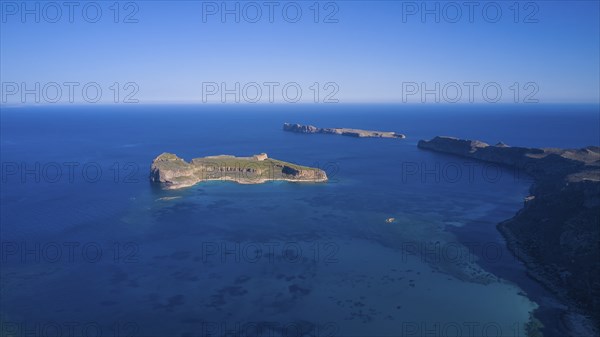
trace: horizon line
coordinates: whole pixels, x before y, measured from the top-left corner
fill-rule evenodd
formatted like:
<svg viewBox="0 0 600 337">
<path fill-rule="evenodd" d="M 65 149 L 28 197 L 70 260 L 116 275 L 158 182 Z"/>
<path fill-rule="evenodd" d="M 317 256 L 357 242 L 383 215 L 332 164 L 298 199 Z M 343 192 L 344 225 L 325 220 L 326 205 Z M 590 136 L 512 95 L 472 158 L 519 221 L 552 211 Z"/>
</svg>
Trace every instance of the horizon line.
<svg viewBox="0 0 600 337">
<path fill-rule="evenodd" d="M 209 102 L 205 103 L 201 102 L 173 101 L 154 101 L 156 102 L 122 103 L 90 103 L 86 102 L 66 103 L 53 103 L 35 104 L 26 103 L 12 104 L 0 103 L 0 108 L 17 108 L 40 107 L 73 107 L 118 106 L 126 107 L 141 106 L 181 105 L 192 106 L 294 106 L 319 106 L 356 105 L 371 105 L 424 106 L 506 106 L 510 105 L 515 106 L 563 105 L 600 105 L 600 101 L 590 102 L 568 102 L 562 101 L 530 103 L 498 102 L 495 103 L 485 102 L 436 103 L 432 102 L 371 102 L 366 101 L 354 102 L 325 103 L 303 102 L 291 103 L 287 102 L 259 103 L 237 103 Z"/>
</svg>

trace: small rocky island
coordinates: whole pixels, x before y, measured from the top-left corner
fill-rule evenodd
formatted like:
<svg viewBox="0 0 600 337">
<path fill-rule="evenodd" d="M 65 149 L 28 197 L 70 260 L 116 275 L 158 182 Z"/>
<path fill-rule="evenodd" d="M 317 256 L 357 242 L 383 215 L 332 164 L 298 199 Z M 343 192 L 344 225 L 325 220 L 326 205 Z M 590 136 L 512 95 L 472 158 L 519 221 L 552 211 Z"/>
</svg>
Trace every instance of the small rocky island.
<svg viewBox="0 0 600 337">
<path fill-rule="evenodd" d="M 155 158 L 151 166 L 150 180 L 153 182 L 162 183 L 165 188 L 174 189 L 192 186 L 200 182 L 215 180 L 233 181 L 242 184 L 258 184 L 270 181 L 280 180 L 294 182 L 324 182 L 328 179 L 326 173 L 320 169 L 298 165 L 270 158 L 264 153 L 248 157 L 238 157 L 226 155 L 214 156 L 193 159 L 189 163 L 174 154 L 164 153 Z"/>
<path fill-rule="evenodd" d="M 581 309 L 600 326 L 600 147 L 596 146 L 570 150 L 560 149 L 511 147 L 501 143 L 491 146 L 483 142 L 446 137 L 437 137 L 428 141 L 421 140 L 418 144 L 419 148 L 465 157 L 515 168 L 534 178 L 534 183 L 522 209 L 512 218 L 499 224 L 498 228 L 506 239 L 509 247 L 526 265 L 530 274 L 568 302 Z"/>
<path fill-rule="evenodd" d="M 311 125 L 307 125 L 284 123 L 283 130 L 291 132 L 313 134 L 311 133 L 332 134 L 341 135 L 362 138 L 396 138 L 403 139 L 407 137 L 403 134 L 400 134 L 395 132 L 381 131 L 374 131 L 357 129 L 343 128 L 319 128 Z"/>
</svg>

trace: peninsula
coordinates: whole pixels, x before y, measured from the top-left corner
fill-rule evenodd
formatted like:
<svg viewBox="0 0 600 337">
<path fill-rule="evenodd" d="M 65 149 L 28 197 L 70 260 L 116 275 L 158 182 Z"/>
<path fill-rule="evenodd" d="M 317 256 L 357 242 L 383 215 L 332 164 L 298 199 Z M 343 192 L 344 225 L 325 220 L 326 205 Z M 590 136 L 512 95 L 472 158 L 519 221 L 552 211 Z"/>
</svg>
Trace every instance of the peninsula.
<svg viewBox="0 0 600 337">
<path fill-rule="evenodd" d="M 396 138 L 403 139 L 407 137 L 403 134 L 395 133 L 396 132 L 380 131 L 374 131 L 357 129 L 343 128 L 319 128 L 311 125 L 307 125 L 284 123 L 283 130 L 291 132 L 312 134 L 310 133 L 332 134 L 356 137 L 361 138 Z"/>
<path fill-rule="evenodd" d="M 420 140 L 417 146 L 422 149 L 430 150 L 512 167 L 532 177 L 534 181 L 523 207 L 513 218 L 498 224 L 498 228 L 506 239 L 509 249 L 526 264 L 530 275 L 552 290 L 569 303 L 581 309 L 599 325 L 600 319 L 600 147 L 592 146 L 580 149 L 560 149 L 511 147 L 501 143 L 491 146 L 483 142 L 446 137 L 437 137 L 428 141 Z"/>
<path fill-rule="evenodd" d="M 326 174 L 323 170 L 294 164 L 270 158 L 264 153 L 248 157 L 238 157 L 226 155 L 214 156 L 193 159 L 189 163 L 174 154 L 164 153 L 155 158 L 151 166 L 150 180 L 153 182 L 162 183 L 166 189 L 177 189 L 192 186 L 203 181 L 219 180 L 232 181 L 242 184 L 259 184 L 269 181 L 280 180 L 294 182 L 324 182 L 328 179 Z"/>
</svg>

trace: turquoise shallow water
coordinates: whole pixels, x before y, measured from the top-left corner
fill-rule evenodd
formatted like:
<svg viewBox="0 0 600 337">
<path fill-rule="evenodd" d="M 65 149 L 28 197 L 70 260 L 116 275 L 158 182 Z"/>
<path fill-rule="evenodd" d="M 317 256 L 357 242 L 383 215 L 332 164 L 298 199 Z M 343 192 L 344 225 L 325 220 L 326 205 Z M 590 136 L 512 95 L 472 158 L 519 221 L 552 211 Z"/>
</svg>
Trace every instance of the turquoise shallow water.
<svg viewBox="0 0 600 337">
<path fill-rule="evenodd" d="M 184 106 L 87 107 L 3 109 L 1 116 L 3 177 L 1 194 L 2 274 L 2 329 L 66 329 L 75 321 L 77 330 L 100 329 L 102 335 L 137 336 L 216 336 L 234 332 L 247 336 L 415 336 L 522 335 L 534 309 L 546 324 L 546 334 L 561 334 L 560 307 L 550 295 L 526 277 L 522 266 L 507 252 L 494 224 L 512 216 L 519 209 L 532 181 L 512 170 L 419 150 L 415 142 L 441 134 L 526 146 L 574 147 L 598 144 L 598 117 L 591 106 L 569 106 L 429 108 L 418 106 L 279 106 L 260 107 Z M 151 160 L 165 150 L 187 159 L 216 154 L 250 155 L 266 151 L 273 158 L 324 168 L 330 177 L 329 183 L 301 184 L 274 182 L 258 185 L 241 185 L 225 182 L 204 183 L 184 190 L 165 191 L 147 181 Z M 309 123 L 326 127 L 351 127 L 406 132 L 407 140 L 373 139 L 285 133 L 280 128 L 284 122 Z M 63 173 L 57 180 L 53 173 L 58 167 Z M 566 110 L 570 117 L 566 122 L 560 113 Z"/>
</svg>

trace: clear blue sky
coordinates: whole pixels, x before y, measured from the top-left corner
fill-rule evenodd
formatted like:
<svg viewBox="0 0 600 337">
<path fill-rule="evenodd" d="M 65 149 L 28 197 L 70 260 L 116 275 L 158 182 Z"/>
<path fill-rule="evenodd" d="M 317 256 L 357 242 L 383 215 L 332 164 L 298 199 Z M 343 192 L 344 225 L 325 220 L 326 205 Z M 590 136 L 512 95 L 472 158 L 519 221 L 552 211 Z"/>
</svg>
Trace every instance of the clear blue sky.
<svg viewBox="0 0 600 337">
<path fill-rule="evenodd" d="M 262 9 L 262 17 L 254 24 L 255 9 L 250 6 L 237 24 L 232 13 L 222 22 L 220 5 L 224 2 L 180 1 L 138 1 L 126 8 L 126 2 L 121 2 L 116 24 L 113 2 L 97 2 L 102 10 L 99 22 L 93 23 L 96 8 L 87 6 L 88 16 L 82 14 L 83 1 L 74 10 L 71 24 L 68 7 L 61 7 L 62 15 L 54 24 L 56 8 L 44 8 L 46 2 L 40 2 L 40 22 L 36 23 L 35 14 L 27 14 L 23 21 L 22 8 L 13 8 L 23 2 L 3 1 L 0 35 L 0 73 L 4 91 L 11 89 L 6 83 L 24 83 L 33 88 L 34 83 L 97 82 L 103 90 L 102 102 L 113 100 L 110 83 L 135 82 L 140 89 L 134 97 L 142 103 L 202 102 L 203 82 L 227 83 L 231 88 L 236 83 L 297 82 L 303 90 L 302 102 L 313 100 L 312 83 L 335 82 L 340 91 L 334 97 L 343 103 L 362 102 L 403 102 L 403 82 L 425 83 L 432 89 L 437 81 L 442 86 L 451 82 L 497 83 L 503 91 L 501 103 L 514 101 L 511 84 L 533 82 L 539 91 L 533 96 L 542 103 L 565 102 L 598 103 L 600 88 L 600 30 L 598 1 L 537 1 L 534 6 L 520 1 L 518 18 L 512 1 L 498 1 L 503 14 L 495 24 L 495 6 L 487 7 L 487 17 L 482 11 L 487 2 L 477 2 L 471 19 L 463 1 L 458 1 L 462 15 L 455 24 L 456 8 L 444 7 L 448 2 L 426 2 L 430 9 L 440 4 L 440 22 L 431 14 L 421 20 L 422 2 L 382 1 L 353 1 L 321 2 L 316 24 L 313 1 L 295 2 L 303 11 L 299 21 L 293 24 L 295 6 L 288 7 L 288 17 L 283 16 L 283 6 L 290 2 L 278 2 L 271 20 L 266 2 L 256 2 Z M 132 17 L 138 23 L 122 23 L 131 11 L 138 11 Z M 8 104 L 20 102 L 20 95 L 7 95 Z M 274 100 L 281 101 L 281 86 L 275 89 Z M 475 89 L 475 101 L 481 101 L 481 86 Z M 338 23 L 323 23 L 327 16 L 337 10 L 331 18 Z M 81 100 L 81 87 L 75 89 L 75 101 Z M 521 90 L 519 101 L 535 87 Z M 320 101 L 334 89 L 321 90 Z M 267 103 L 267 86 L 259 103 Z M 466 103 L 467 88 L 463 86 L 462 103 Z M 121 90 L 120 100 L 134 89 Z M 412 95 L 407 101 L 420 100 L 420 95 Z M 234 9 L 236 2 L 228 1 L 226 5 Z M 209 100 L 220 100 L 220 95 L 212 95 Z M 248 2 L 239 2 L 241 12 Z M 28 2 L 29 9 L 34 8 L 36 2 Z M 68 91 L 63 86 L 63 102 Z M 26 102 L 30 104 L 34 97 L 27 96 Z"/>
</svg>

